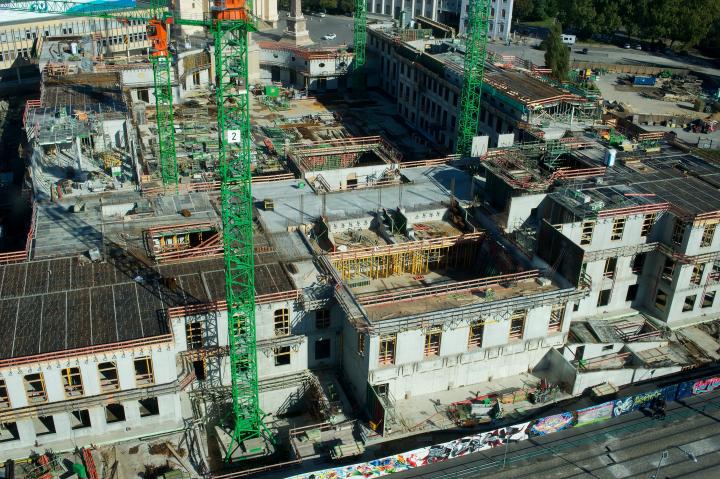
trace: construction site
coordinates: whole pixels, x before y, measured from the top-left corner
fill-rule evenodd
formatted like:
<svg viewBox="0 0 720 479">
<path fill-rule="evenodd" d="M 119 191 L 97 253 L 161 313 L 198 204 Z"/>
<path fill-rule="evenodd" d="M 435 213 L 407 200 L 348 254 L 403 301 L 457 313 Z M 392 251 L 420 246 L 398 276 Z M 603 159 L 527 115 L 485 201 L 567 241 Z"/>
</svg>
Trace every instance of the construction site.
<svg viewBox="0 0 720 479">
<path fill-rule="evenodd" d="M 177 478 L 308 477 L 320 469 L 375 459 L 388 447 L 398 452 L 409 438 L 529 420 L 539 409 L 595 391 L 615 393 L 649 375 L 658 377 L 707 366 L 720 359 L 720 234 L 719 166 L 673 135 L 648 129 L 604 108 L 598 94 L 555 82 L 544 67 L 485 51 L 488 2 L 471 2 L 469 38 L 436 40 L 424 31 L 366 19 L 367 4 L 356 2 L 353 47 L 300 45 L 305 22 L 299 1 L 293 0 L 285 38 L 257 43 L 245 3 L 228 0 L 197 16 L 193 9 L 155 9 L 150 17 L 110 7 L 87 14 L 147 22 L 148 52 L 101 55 L 102 38 L 87 35 L 45 36 L 38 58 L 43 77 L 38 93 L 22 107 L 0 107 L 0 128 L 8 117 L 23 127 L 6 151 L 24 164 L 19 174 L 3 163 L 0 175 L 0 317 L 7 332 L 0 346 L 0 457 L 7 477 Z M 199 28 L 210 42 L 171 42 L 174 26 Z"/>
</svg>

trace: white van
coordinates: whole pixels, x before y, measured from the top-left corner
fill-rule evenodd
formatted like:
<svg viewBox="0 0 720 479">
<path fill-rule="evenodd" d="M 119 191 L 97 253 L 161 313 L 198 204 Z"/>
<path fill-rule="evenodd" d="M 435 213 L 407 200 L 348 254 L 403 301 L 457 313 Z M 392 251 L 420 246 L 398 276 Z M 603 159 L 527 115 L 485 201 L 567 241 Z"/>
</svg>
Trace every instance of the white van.
<svg viewBox="0 0 720 479">
<path fill-rule="evenodd" d="M 562 34 L 561 37 L 562 43 L 568 45 L 574 45 L 576 42 L 576 36 L 574 35 Z"/>
</svg>

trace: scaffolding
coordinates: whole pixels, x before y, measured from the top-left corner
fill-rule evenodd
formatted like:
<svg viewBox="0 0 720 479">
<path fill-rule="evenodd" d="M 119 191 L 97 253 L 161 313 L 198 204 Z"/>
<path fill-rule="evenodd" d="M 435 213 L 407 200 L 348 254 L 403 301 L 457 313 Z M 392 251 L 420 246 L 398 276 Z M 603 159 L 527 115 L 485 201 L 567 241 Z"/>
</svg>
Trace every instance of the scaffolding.
<svg viewBox="0 0 720 479">
<path fill-rule="evenodd" d="M 296 143 L 289 145 L 288 157 L 303 171 L 320 171 L 357 166 L 367 154 L 372 154 L 379 162 L 390 163 L 399 163 L 402 159 L 400 152 L 380 136 L 369 136 L 367 137 L 346 138 L 324 141 L 318 141 L 310 143 Z"/>
<path fill-rule="evenodd" d="M 218 226 L 207 222 L 182 225 L 175 225 L 151 228 L 145 231 L 146 248 L 150 257 L 159 262 L 177 261 L 207 257 L 221 256 L 223 252 Z"/>
<path fill-rule="evenodd" d="M 413 242 L 377 247 L 357 249 L 349 252 L 333 253 L 329 255 L 332 264 L 345 282 L 360 277 L 371 279 L 378 279 L 403 274 L 410 274 L 417 278 L 426 274 L 433 270 L 448 268 L 454 268 L 472 263 L 484 237 L 480 232 L 419 242 Z"/>
</svg>

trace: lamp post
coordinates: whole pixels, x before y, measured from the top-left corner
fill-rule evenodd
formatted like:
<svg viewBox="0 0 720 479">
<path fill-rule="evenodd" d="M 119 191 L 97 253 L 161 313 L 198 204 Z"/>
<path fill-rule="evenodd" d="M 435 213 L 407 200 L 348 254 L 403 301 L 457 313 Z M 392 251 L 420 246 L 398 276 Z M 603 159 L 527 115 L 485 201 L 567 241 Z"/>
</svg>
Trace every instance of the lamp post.
<svg viewBox="0 0 720 479">
<path fill-rule="evenodd" d="M 662 451 L 660 459 L 657 468 L 656 472 L 652 479 L 657 479 L 662 465 L 664 460 L 668 458 L 668 450 L 663 450 L 665 451 Z"/>
</svg>

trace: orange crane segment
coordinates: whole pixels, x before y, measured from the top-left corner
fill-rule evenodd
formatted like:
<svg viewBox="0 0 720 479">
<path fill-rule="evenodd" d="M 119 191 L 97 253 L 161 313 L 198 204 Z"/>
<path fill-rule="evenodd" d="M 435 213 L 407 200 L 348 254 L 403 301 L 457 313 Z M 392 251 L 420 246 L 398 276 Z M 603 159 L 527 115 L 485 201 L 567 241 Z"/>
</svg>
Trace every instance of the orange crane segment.
<svg viewBox="0 0 720 479">
<path fill-rule="evenodd" d="M 161 20 L 155 19 L 151 19 L 147 27 L 147 36 L 151 46 L 150 56 L 155 57 L 168 57 L 168 35 L 166 26 Z"/>
<path fill-rule="evenodd" d="M 213 0 L 213 17 L 218 20 L 247 20 L 248 16 L 246 6 L 246 0 Z"/>
</svg>

